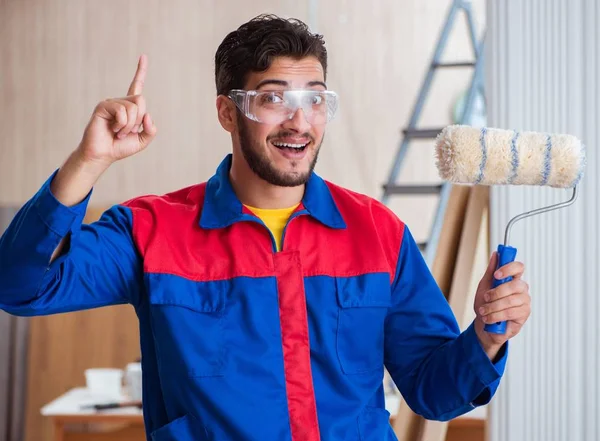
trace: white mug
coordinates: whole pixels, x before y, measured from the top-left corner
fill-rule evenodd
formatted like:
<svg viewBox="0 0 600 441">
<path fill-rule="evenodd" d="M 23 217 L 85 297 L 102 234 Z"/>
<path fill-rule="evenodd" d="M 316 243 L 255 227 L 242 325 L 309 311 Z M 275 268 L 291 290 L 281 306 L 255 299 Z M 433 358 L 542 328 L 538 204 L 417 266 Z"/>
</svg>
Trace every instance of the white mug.
<svg viewBox="0 0 600 441">
<path fill-rule="evenodd" d="M 122 388 L 123 372 L 121 369 L 109 368 L 92 368 L 85 370 L 85 375 L 87 388 L 91 393 L 113 399 L 118 399 L 122 397 Z"/>
<path fill-rule="evenodd" d="M 130 363 L 126 366 L 125 373 L 125 386 L 127 395 L 130 400 L 135 401 L 142 401 L 142 370 L 141 363 Z"/>
</svg>

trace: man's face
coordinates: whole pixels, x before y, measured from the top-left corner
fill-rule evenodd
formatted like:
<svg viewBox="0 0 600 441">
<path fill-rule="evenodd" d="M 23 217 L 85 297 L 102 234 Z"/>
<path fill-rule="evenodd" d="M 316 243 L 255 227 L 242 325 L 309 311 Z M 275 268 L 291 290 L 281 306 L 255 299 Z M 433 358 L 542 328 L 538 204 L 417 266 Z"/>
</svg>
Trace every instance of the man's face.
<svg viewBox="0 0 600 441">
<path fill-rule="evenodd" d="M 324 136 L 325 124 L 315 125 L 308 122 L 303 110 L 299 108 L 292 118 L 278 124 L 258 123 L 247 118 L 237 110 L 238 136 L 239 146 L 245 160 L 252 171 L 262 179 L 273 185 L 289 187 L 301 185 L 307 181 L 316 163 L 320 147 Z M 315 57 L 309 57 L 298 60 L 282 57 L 274 60 L 270 68 L 264 72 L 249 74 L 245 88 L 247 90 L 270 91 L 280 91 L 290 89 L 326 90 L 322 65 Z M 298 146 L 307 145 L 301 148 L 287 147 L 283 144 Z"/>
</svg>

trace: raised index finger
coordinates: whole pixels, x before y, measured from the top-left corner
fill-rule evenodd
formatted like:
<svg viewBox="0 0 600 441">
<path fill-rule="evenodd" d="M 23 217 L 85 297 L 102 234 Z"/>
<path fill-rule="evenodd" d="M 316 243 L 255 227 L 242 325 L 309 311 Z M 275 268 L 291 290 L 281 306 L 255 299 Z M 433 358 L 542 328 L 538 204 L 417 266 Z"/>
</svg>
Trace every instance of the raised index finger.
<svg viewBox="0 0 600 441">
<path fill-rule="evenodd" d="M 147 70 L 147 56 L 144 54 L 142 54 L 139 59 L 137 70 L 132 82 L 127 93 L 128 96 L 135 95 L 140 95 L 142 92 Z"/>
</svg>

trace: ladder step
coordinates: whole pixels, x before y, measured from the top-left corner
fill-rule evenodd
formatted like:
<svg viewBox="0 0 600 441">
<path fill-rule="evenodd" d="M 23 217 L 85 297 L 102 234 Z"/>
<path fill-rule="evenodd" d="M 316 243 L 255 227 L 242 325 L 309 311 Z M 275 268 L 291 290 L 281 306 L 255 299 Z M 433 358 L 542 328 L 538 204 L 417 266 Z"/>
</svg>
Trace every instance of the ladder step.
<svg viewBox="0 0 600 441">
<path fill-rule="evenodd" d="M 435 194 L 439 194 L 442 188 L 442 185 L 384 185 L 384 189 L 387 194 L 401 194 L 420 195 Z"/>
<path fill-rule="evenodd" d="M 428 129 L 403 129 L 403 133 L 405 137 L 415 139 L 435 139 L 438 135 L 444 128 L 430 128 Z"/>
<path fill-rule="evenodd" d="M 466 61 L 468 62 L 444 62 L 432 63 L 432 67 L 435 68 L 447 68 L 466 67 L 473 67 L 475 66 L 475 62 L 470 62 Z"/>
</svg>

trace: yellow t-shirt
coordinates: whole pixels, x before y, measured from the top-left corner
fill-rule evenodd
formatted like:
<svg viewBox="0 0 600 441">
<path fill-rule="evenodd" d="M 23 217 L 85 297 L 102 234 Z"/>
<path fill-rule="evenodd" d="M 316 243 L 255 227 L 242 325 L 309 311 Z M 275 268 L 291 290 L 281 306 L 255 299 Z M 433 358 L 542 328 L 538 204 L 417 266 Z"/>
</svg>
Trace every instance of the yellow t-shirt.
<svg viewBox="0 0 600 441">
<path fill-rule="evenodd" d="M 253 212 L 256 216 L 260 218 L 271 232 L 276 241 L 277 251 L 281 251 L 282 234 L 288 219 L 297 207 L 297 205 L 292 207 L 280 209 L 263 209 L 249 206 L 245 206 Z"/>
</svg>

